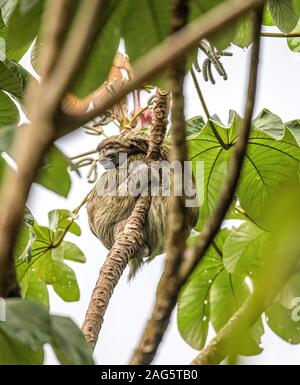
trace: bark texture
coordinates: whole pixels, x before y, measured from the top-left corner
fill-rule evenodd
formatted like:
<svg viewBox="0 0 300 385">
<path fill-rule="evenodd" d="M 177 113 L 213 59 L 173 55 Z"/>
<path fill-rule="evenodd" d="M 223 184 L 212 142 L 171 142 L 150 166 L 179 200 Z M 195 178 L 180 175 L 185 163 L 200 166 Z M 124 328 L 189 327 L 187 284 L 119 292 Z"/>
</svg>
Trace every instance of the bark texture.
<svg viewBox="0 0 300 385">
<path fill-rule="evenodd" d="M 93 349 L 95 348 L 104 319 L 105 313 L 111 297 L 116 286 L 121 276 L 129 261 L 139 253 L 140 249 L 144 242 L 144 229 L 151 202 L 151 195 L 145 197 L 143 196 L 138 197 L 133 211 L 126 224 L 124 229 L 119 235 L 115 243 L 109 253 L 100 271 L 98 279 L 91 298 L 82 329 L 83 333 Z M 164 139 L 167 123 L 167 93 L 162 91 L 158 90 L 156 94 L 154 111 L 150 136 L 150 143 L 147 153 L 147 162 L 149 163 L 153 160 L 152 156 L 160 155 L 160 147 Z"/>
</svg>

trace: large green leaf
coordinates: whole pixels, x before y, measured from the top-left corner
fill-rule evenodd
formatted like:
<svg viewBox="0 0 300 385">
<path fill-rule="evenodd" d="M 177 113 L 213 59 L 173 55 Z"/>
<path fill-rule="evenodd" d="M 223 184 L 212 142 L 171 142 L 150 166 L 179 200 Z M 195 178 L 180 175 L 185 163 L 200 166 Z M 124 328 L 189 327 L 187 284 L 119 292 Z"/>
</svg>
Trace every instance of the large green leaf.
<svg viewBox="0 0 300 385">
<path fill-rule="evenodd" d="M 247 221 L 247 222 L 243 224 L 230 235 L 225 242 L 223 253 L 224 266 L 228 272 L 244 275 L 252 276 L 255 272 L 261 268 L 263 255 L 263 248 L 264 244 L 268 238 L 269 234 L 252 223 Z"/>
<path fill-rule="evenodd" d="M 53 337 L 52 346 L 55 352 L 57 357 L 62 364 L 71 365 L 92 365 L 93 363 L 92 355 L 91 350 L 79 328 L 75 325 L 73 321 L 68 318 L 56 316 L 52 316 L 51 319 L 52 323 L 52 327 Z"/>
<path fill-rule="evenodd" d="M 22 66 L 10 60 L 0 62 L 0 89 L 8 92 L 13 95 L 19 99 L 22 99 L 24 94 L 27 79 L 30 75 Z"/>
<path fill-rule="evenodd" d="M 283 136 L 279 141 L 266 132 L 252 128 L 250 133 L 247 150 L 238 187 L 238 197 L 242 207 L 254 222 L 263 227 L 266 225 L 262 208 L 273 203 L 277 198 L 276 194 L 279 188 L 285 183 L 298 180 L 300 156 L 300 149 L 292 133 L 287 129 L 283 132 Z M 231 157 L 234 144 L 237 140 L 237 133 L 241 120 L 235 113 L 231 112 L 231 117 L 227 128 L 223 126 L 216 119 L 214 122 L 215 128 L 225 144 L 228 148 L 223 148 L 216 138 L 209 123 L 201 130 L 200 134 L 187 138 L 189 149 L 189 158 L 192 162 L 194 172 L 201 161 L 204 168 L 204 181 L 196 180 L 200 202 L 200 214 L 196 229 L 200 230 L 205 220 L 209 216 L 216 204 L 227 173 L 229 161 Z M 274 115 L 265 112 L 254 124 L 258 124 L 266 130 L 266 124 L 270 125 L 269 131 L 279 133 L 274 123 Z M 268 118 L 266 122 L 264 116 Z"/>
<path fill-rule="evenodd" d="M 8 95 L 7 96 L 4 92 L 0 91 L 0 126 L 12 125 L 19 122 L 19 113 L 17 108 L 15 104 Z"/>
<path fill-rule="evenodd" d="M 12 13 L 11 13 L 7 22 L 8 27 L 7 36 L 7 45 L 8 49 L 17 50 L 21 49 L 25 46 L 26 48 L 33 41 L 37 34 L 39 29 L 41 18 L 42 13 L 44 5 L 44 0 L 18 0 L 17 4 Z"/>
<path fill-rule="evenodd" d="M 63 209 L 59 209 L 57 210 L 53 210 L 48 213 L 49 225 L 50 228 L 55 231 L 64 230 L 68 227 L 68 231 L 78 236 L 82 235 L 81 234 L 81 230 L 79 226 L 76 222 L 72 221 L 73 218 L 74 220 L 74 214 L 68 210 Z"/>
<path fill-rule="evenodd" d="M 60 362 L 64 364 L 93 364 L 91 349 L 85 340 L 79 328 L 68 318 L 49 315 L 47 307 L 42 304 L 31 301 L 24 301 L 19 299 L 5 300 L 6 316 L 6 320 L 0 323 L 0 341 L 1 345 L 0 354 L 0 364 L 43 364 L 43 346 L 48 343 L 51 344 Z"/>
<path fill-rule="evenodd" d="M 287 41 L 288 45 L 291 51 L 296 52 L 300 52 L 300 37 L 291 37 L 287 39 Z M 298 22 L 298 23 L 294 30 L 293 29 L 293 33 L 300 33 L 300 22 Z"/>
<path fill-rule="evenodd" d="M 130 7 L 123 26 L 122 34 L 125 39 L 126 51 L 129 56 L 130 61 L 133 62 L 140 57 L 147 53 L 148 51 L 166 38 L 170 32 L 170 24 L 171 2 L 170 0 L 160 1 L 162 0 L 141 0 L 134 2 L 130 2 Z"/>
<path fill-rule="evenodd" d="M 108 8 L 102 17 L 103 17 L 103 21 L 100 20 L 99 23 L 103 22 L 103 26 L 93 46 L 91 46 L 86 54 L 88 57 L 87 63 L 77 79 L 71 91 L 81 98 L 86 96 L 96 89 L 107 80 L 108 74 L 112 66 L 114 57 L 118 49 L 121 37 L 121 28 L 124 19 L 127 14 L 128 2 L 124 0 L 113 0 L 108 2 Z M 134 4 L 137 7 L 140 1 Z"/>
<path fill-rule="evenodd" d="M 67 301 L 77 301 L 79 298 L 79 290 L 73 270 L 64 263 L 64 242 L 57 247 L 53 247 L 54 242 L 57 240 L 56 233 L 52 230 L 46 227 L 35 225 L 33 228 L 35 239 L 31 249 L 31 257 L 29 260 L 24 258 L 18 258 L 16 262 L 17 274 L 22 290 L 23 296 L 37 299 L 46 302 L 48 297 L 45 289 L 45 285 L 52 284 L 57 294 Z M 66 259 L 72 257 L 70 246 L 67 248 Z M 78 251 L 75 245 L 73 251 Z M 78 257 L 78 255 L 74 255 L 74 260 Z"/>
<path fill-rule="evenodd" d="M 42 348 L 34 350 L 19 341 L 13 337 L 9 336 L 2 330 L 0 325 L 0 342 L 1 346 L 0 353 L 0 365 L 42 365 L 44 358 L 44 353 Z"/>
<path fill-rule="evenodd" d="M 286 308 L 280 304 L 276 302 L 267 310 L 266 314 L 267 322 L 270 327 L 273 331 L 276 334 L 284 340 L 289 343 L 295 345 L 300 343 L 300 319 L 293 319 L 293 310 Z"/>
<path fill-rule="evenodd" d="M 189 21 L 190 21 L 203 15 L 210 10 L 225 1 L 223 0 L 205 0 L 207 1 L 199 0 L 192 0 L 188 2 L 190 7 L 189 12 Z M 210 42 L 216 47 L 220 50 L 222 50 L 228 47 L 233 39 L 235 32 L 235 24 L 234 22 L 227 26 L 223 28 L 222 27 L 222 31 L 217 33 L 210 37 Z"/>
<path fill-rule="evenodd" d="M 58 194 L 66 197 L 70 191 L 71 185 L 71 179 L 68 170 L 69 165 L 70 167 L 70 161 L 57 146 L 53 146 L 49 151 L 45 158 L 36 181 L 36 183 L 40 184 L 50 190 Z"/>
<path fill-rule="evenodd" d="M 16 339 L 25 344 L 32 349 L 40 349 L 45 343 L 49 342 L 49 336 L 51 333 L 51 326 L 47 307 L 39 303 L 32 301 L 24 301 L 17 299 L 13 299 L 6 301 L 6 321 L 1 323 L 0 324 L 0 328 L 9 336 Z"/>
<path fill-rule="evenodd" d="M 284 33 L 289 33 L 294 29 L 297 24 L 299 17 L 295 11 L 293 4 L 293 0 L 269 0 L 268 4 L 272 17 L 275 22 L 276 26 Z"/>
<path fill-rule="evenodd" d="M 293 309 L 295 306 L 295 300 L 297 301 L 296 302 L 300 303 L 299 298 L 300 300 L 300 273 L 298 272 L 297 272 L 288 280 L 278 296 L 277 301 L 283 306 L 288 309 Z"/>
<path fill-rule="evenodd" d="M 293 4 L 295 9 L 299 16 L 300 16 L 300 0 L 293 0 Z"/>
<path fill-rule="evenodd" d="M 239 275 L 233 275 L 224 270 L 222 271 L 214 281 L 211 288 L 210 295 L 211 313 L 210 318 L 215 331 L 218 332 L 229 320 L 243 304 L 250 294 L 250 291 L 244 280 L 243 276 Z M 249 331 L 245 333 L 240 341 L 235 341 L 228 347 L 229 351 L 232 355 L 242 354 L 243 355 L 253 355 L 261 353 L 260 340 L 264 332 L 263 326 L 260 319 Z"/>
<path fill-rule="evenodd" d="M 187 120 L 186 123 L 186 135 L 187 137 L 196 135 L 200 133 L 201 129 L 205 126 L 205 122 L 202 116 L 196 116 L 192 118 Z"/>
<path fill-rule="evenodd" d="M 21 281 L 21 286 L 23 297 L 28 300 L 34 300 L 43 303 L 48 306 L 49 306 L 49 295 L 47 285 L 35 272 L 32 268 L 26 276 L 26 278 Z"/>
<path fill-rule="evenodd" d="M 64 259 L 73 261 L 75 262 L 84 263 L 86 262 L 86 258 L 84 254 L 80 248 L 76 245 L 72 243 L 67 241 L 63 241 L 62 244 L 63 251 L 63 255 Z"/>
<path fill-rule="evenodd" d="M 247 47 L 252 43 L 253 33 L 253 25 L 251 16 L 246 16 L 241 19 L 237 25 L 236 33 L 233 40 L 233 44 L 237 45 L 239 47 L 243 48 Z"/>
<path fill-rule="evenodd" d="M 216 278 L 224 268 L 219 250 L 222 250 L 224 241 L 228 235 L 228 230 L 223 230 L 218 236 L 215 241 L 215 245 L 211 246 L 202 260 L 198 265 L 181 291 L 178 302 L 177 319 L 179 331 L 182 337 L 189 345 L 198 350 L 202 349 L 205 344 L 207 337 L 210 318 L 210 305 L 209 298 L 211 286 Z"/>
<path fill-rule="evenodd" d="M 285 124 L 287 128 L 292 132 L 299 146 L 300 144 L 300 120 L 292 120 L 294 121 L 290 121 L 286 123 Z"/>
<path fill-rule="evenodd" d="M 53 285 L 53 287 L 55 291 L 63 300 L 67 302 L 71 302 L 78 301 L 80 298 L 80 292 L 74 271 L 68 266 L 66 264 L 62 264 L 58 279 L 57 280 Z"/>
<path fill-rule="evenodd" d="M 241 205 L 247 213 L 255 222 L 263 227 L 267 225 L 265 219 L 265 213 L 263 208 L 274 205 L 280 197 L 277 196 L 278 191 L 285 183 L 298 181 L 298 177 L 300 157 L 300 149 L 291 133 L 287 130 L 284 137 L 280 140 L 276 140 L 266 133 L 262 131 L 252 130 L 249 138 L 247 151 L 239 183 L 238 191 L 238 195 Z"/>
<path fill-rule="evenodd" d="M 266 132 L 278 139 L 283 137 L 285 132 L 285 128 L 281 118 L 274 114 L 269 110 L 264 108 L 253 122 L 253 125 L 257 128 Z"/>
</svg>

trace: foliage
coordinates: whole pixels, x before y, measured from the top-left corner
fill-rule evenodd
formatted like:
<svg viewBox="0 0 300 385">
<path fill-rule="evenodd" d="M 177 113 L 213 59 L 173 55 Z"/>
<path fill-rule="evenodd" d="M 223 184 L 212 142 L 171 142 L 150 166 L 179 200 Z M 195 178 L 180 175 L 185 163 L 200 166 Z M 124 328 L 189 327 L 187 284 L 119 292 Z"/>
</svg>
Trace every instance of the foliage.
<svg viewBox="0 0 300 385">
<path fill-rule="evenodd" d="M 227 218 L 243 220 L 237 227 L 221 230 L 181 292 L 178 304 L 178 328 L 183 339 L 194 348 L 200 350 L 205 346 L 210 324 L 217 333 L 249 297 L 265 265 L 266 255 L 274 253 L 275 235 L 272 215 L 265 215 L 276 205 L 284 204 L 281 192 L 282 185 L 299 184 L 300 156 L 300 120 L 285 122 L 265 108 L 253 121 L 246 155 L 232 209 Z M 41 364 L 44 358 L 43 346 L 50 343 L 61 364 L 92 364 L 91 353 L 79 329 L 70 319 L 49 314 L 49 285 L 65 301 L 79 301 L 80 291 L 74 272 L 66 261 L 85 263 L 85 255 L 74 243 L 64 240 L 67 233 L 80 236 L 81 230 L 73 213 L 64 209 L 50 211 L 48 227 L 38 224 L 27 208 L 14 251 L 15 262 L 23 300 L 6 300 L 7 322 L 0 322 L 0 364 Z M 104 83 L 111 68 L 115 54 L 122 38 L 131 62 L 135 63 L 169 35 L 171 20 L 171 0 L 119 0 L 112 0 L 103 14 L 95 43 L 86 49 L 86 64 L 70 91 L 82 99 Z M 45 0 L 0 0 L 0 185 L 6 164 L 4 153 L 11 155 L 10 146 L 16 130 L 28 130 L 26 124 L 19 127 L 26 86 L 32 77 L 19 62 L 34 44 L 31 59 L 35 68 L 35 57 L 41 44 L 40 28 Z M 199 219 L 195 229 L 198 234 L 215 207 L 226 177 L 242 121 L 236 112 L 230 111 L 228 123 L 224 125 L 215 115 L 207 123 L 200 115 L 187 120 L 187 140 L 194 173 L 199 162 L 203 162 L 204 178 L 196 182 L 202 199 Z M 294 300 L 299 294 L 299 273 L 296 269 L 274 302 L 265 312 L 267 324 L 279 337 L 292 344 L 300 344 L 299 320 L 293 322 Z M 35 182 L 66 198 L 71 188 L 70 170 L 73 164 L 56 143 L 48 150 Z M 284 34 L 292 32 L 300 33 L 300 0 L 268 0 L 264 13 L 263 26 L 276 27 Z M 233 44 L 243 49 L 252 43 L 252 18 L 247 14 L 213 37 L 211 41 L 220 51 Z M 235 346 L 234 354 L 253 355 L 260 353 L 264 328 L 261 318 L 256 323 Z M 223 2 L 223 0 L 191 0 L 190 22 Z M 289 37 L 286 42 L 292 52 L 300 52 L 300 37 Z M 75 1 L 70 10 L 70 23 L 80 2 Z M 281 230 L 282 234 L 291 229 L 285 224 Z M 213 126 L 222 140 L 221 144 L 215 135 Z M 193 59 L 197 53 L 195 48 L 190 54 Z M 195 235 L 188 240 L 193 244 Z"/>
</svg>

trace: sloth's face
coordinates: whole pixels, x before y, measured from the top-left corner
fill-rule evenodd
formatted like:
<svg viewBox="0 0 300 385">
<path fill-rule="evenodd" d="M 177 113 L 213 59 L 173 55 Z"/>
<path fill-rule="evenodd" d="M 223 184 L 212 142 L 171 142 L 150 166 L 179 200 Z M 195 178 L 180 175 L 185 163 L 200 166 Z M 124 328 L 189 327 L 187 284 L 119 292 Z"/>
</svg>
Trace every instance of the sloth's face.
<svg viewBox="0 0 300 385">
<path fill-rule="evenodd" d="M 102 145 L 102 143 L 98 146 L 99 162 L 105 169 L 110 169 L 119 167 L 127 158 L 129 156 L 138 153 L 138 149 L 133 146 L 127 147 L 120 144 L 120 143 L 115 142 L 113 143 L 107 143 L 106 145 Z"/>
</svg>

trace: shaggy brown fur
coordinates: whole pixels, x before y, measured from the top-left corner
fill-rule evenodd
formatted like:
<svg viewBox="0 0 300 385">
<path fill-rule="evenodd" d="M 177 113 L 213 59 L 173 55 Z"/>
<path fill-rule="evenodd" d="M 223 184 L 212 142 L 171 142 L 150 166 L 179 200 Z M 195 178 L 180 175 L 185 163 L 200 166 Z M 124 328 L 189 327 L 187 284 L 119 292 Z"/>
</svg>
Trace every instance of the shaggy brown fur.
<svg viewBox="0 0 300 385">
<path fill-rule="evenodd" d="M 145 163 L 149 140 L 148 135 L 142 131 L 135 130 L 122 133 L 117 136 L 113 136 L 106 139 L 98 145 L 99 158 L 99 162 L 108 170 L 101 175 L 89 200 L 87 208 L 90 226 L 92 231 L 100 240 L 107 249 L 110 249 L 114 243 L 117 236 L 123 229 L 135 205 L 136 197 L 125 193 L 128 186 L 132 182 L 136 183 L 141 177 L 142 169 L 145 170 Z M 150 260 L 164 251 L 164 243 L 166 232 L 168 200 L 168 196 L 153 196 L 145 228 L 144 244 L 139 254 L 129 262 L 130 268 L 130 272 L 129 277 L 133 277 L 137 269 L 142 263 L 144 258 Z M 114 180 L 122 180 L 124 173 L 128 176 L 122 183 L 117 182 L 119 189 L 119 195 L 115 196 L 109 194 L 107 190 L 108 183 Z M 191 218 L 188 233 L 195 226 L 198 216 L 198 208 L 190 208 L 188 212 Z M 162 160 L 168 160 L 169 145 L 166 139 L 161 148 Z M 126 162 L 120 165 L 118 155 L 121 153 L 126 153 L 128 157 Z M 159 183 L 160 177 L 158 172 L 151 168 L 156 183 Z M 144 165 L 144 167 L 138 164 L 131 169 L 134 164 L 133 161 L 138 161 Z"/>
</svg>

